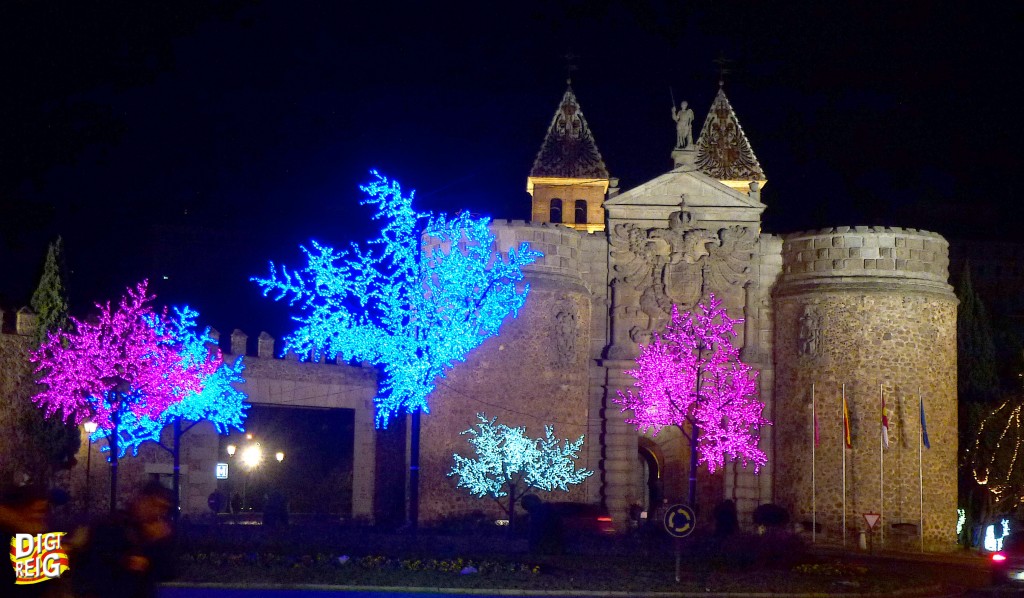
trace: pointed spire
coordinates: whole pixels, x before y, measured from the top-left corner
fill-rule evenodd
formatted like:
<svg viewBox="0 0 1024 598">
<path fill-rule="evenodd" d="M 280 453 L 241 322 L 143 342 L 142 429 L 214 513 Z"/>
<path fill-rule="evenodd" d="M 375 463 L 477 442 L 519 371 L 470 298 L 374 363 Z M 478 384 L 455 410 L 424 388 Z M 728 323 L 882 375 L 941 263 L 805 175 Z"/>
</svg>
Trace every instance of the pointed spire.
<svg viewBox="0 0 1024 598">
<path fill-rule="evenodd" d="M 720 87 L 703 126 L 697 145 L 696 165 L 699 171 L 709 176 L 722 181 L 759 181 L 762 187 L 766 179 L 763 171 L 720 83 Z"/>
<path fill-rule="evenodd" d="M 570 85 L 567 89 L 549 127 L 544 141 L 537 155 L 530 173 L 532 177 L 594 178 L 607 179 L 609 175 L 588 124 Z"/>
</svg>

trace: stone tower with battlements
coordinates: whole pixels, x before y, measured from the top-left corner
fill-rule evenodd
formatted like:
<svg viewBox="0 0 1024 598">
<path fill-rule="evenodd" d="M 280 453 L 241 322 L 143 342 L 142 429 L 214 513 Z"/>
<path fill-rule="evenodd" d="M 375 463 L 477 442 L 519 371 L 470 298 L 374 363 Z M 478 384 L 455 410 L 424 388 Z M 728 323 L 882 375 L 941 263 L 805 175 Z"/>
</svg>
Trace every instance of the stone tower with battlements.
<svg viewBox="0 0 1024 598">
<path fill-rule="evenodd" d="M 783 272 L 775 290 L 776 436 L 784 440 L 775 447 L 777 491 L 775 500 L 789 508 L 798 522 L 817 520 L 825 540 L 842 541 L 844 505 L 848 543 L 863 525 L 863 513 L 879 513 L 882 524 L 874 536 L 888 547 L 937 550 L 950 549 L 955 541 L 957 490 L 956 298 L 948 281 L 948 243 L 939 235 L 922 230 L 879 227 L 841 227 L 787 235 L 782 246 Z M 849 444 L 844 440 L 843 396 L 850 424 Z M 888 425 L 887 442 L 882 433 L 883 404 Z M 923 429 L 927 430 L 930 448 L 924 446 Z M 923 538 L 912 531 L 923 524 Z M 814 418 L 819 432 L 815 443 Z"/>
</svg>

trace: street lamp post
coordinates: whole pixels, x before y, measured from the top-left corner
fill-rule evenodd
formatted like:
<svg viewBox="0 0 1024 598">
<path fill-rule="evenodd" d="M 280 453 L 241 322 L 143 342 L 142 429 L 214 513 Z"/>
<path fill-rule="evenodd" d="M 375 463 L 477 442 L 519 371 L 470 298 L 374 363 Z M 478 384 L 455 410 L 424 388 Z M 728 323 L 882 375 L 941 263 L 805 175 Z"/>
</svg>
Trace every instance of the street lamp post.
<svg viewBox="0 0 1024 598">
<path fill-rule="evenodd" d="M 246 470 L 246 472 L 243 482 L 243 489 L 241 510 L 244 511 L 247 501 L 247 492 L 249 479 L 256 468 L 263 463 L 264 459 L 263 447 L 261 443 L 257 441 L 253 441 L 253 434 L 246 434 L 246 439 L 249 443 L 239 447 L 231 443 L 225 447 L 229 458 L 234 458 L 236 454 Z M 274 455 L 275 460 L 279 463 L 283 462 L 286 454 L 282 451 L 277 451 Z"/>
<path fill-rule="evenodd" d="M 102 381 L 110 386 L 108 399 L 113 407 L 110 416 L 112 427 L 107 436 L 110 455 L 109 459 L 111 475 L 110 488 L 110 512 L 114 513 L 117 508 L 119 448 L 119 428 L 121 417 L 121 412 L 125 407 L 124 403 L 130 390 L 129 382 L 123 376 L 119 365 L 117 375 L 102 377 Z"/>
<path fill-rule="evenodd" d="M 244 448 L 241 454 L 242 463 L 247 467 L 247 473 L 244 481 L 243 490 L 243 511 L 247 501 L 247 490 L 248 482 L 253 470 L 263 461 L 263 453 L 260 443 L 257 442 Z"/>
<path fill-rule="evenodd" d="M 91 455 L 92 451 L 91 446 L 91 435 L 96 431 L 98 426 L 96 422 L 90 421 L 86 421 L 83 426 L 87 436 L 87 465 L 86 474 L 85 497 L 85 509 L 86 515 L 89 515 L 91 506 Z"/>
</svg>

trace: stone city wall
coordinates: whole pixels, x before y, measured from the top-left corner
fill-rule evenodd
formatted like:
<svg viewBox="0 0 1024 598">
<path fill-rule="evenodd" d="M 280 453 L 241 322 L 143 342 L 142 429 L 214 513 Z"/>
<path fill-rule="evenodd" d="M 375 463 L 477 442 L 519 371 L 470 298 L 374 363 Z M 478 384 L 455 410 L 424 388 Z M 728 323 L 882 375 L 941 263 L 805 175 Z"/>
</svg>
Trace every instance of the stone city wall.
<svg viewBox="0 0 1024 598">
<path fill-rule="evenodd" d="M 589 267 L 581 261 L 581 250 L 588 235 L 557 225 L 511 221 L 492 224 L 501 251 L 525 241 L 545 255 L 525 270 L 531 293 L 517 318 L 506 320 L 498 336 L 488 339 L 439 382 L 431 398 L 431 413 L 422 417 L 420 482 L 421 486 L 420 521 L 430 522 L 480 511 L 495 519 L 505 517 L 492 499 L 472 497 L 466 490 L 456 488 L 456 478 L 446 476 L 453 466 L 453 453 L 475 456 L 462 432 L 478 423 L 476 413 L 482 413 L 510 426 L 525 426 L 528 437 L 543 437 L 545 425 L 553 425 L 556 437 L 576 439 L 583 433 L 586 437 L 576 465 L 596 471 L 586 482 L 567 493 L 540 494 L 545 500 L 584 501 L 594 494 L 587 487 L 600 483 L 599 463 L 595 461 L 591 445 L 600 442 L 599 428 L 589 411 L 589 390 L 590 336 L 594 307 L 583 273 Z"/>
<path fill-rule="evenodd" d="M 919 550 L 918 531 L 923 511 L 925 548 L 936 552 L 954 549 L 957 495 L 956 299 L 947 283 L 948 244 L 937 234 L 913 230 L 862 227 L 838 228 L 788 235 L 783 246 L 783 275 L 775 292 L 776 353 L 775 468 L 776 500 L 790 509 L 796 522 L 810 522 L 813 516 L 822 527 L 820 541 L 842 542 L 843 532 L 845 462 L 845 512 L 848 543 L 857 542 L 857 532 L 866 528 L 863 512 L 882 514 L 875 540 L 888 549 Z M 931 449 L 920 449 L 919 399 L 924 401 Z M 844 386 L 851 426 L 852 449 L 844 449 L 842 399 Z M 890 448 L 881 448 L 881 397 L 889 410 Z M 812 387 L 820 441 L 815 446 L 811 405 Z"/>
<path fill-rule="evenodd" d="M 248 337 L 237 329 L 230 337 L 230 352 L 224 354 L 225 360 L 233 360 L 240 355 L 246 355 L 243 388 L 250 403 L 292 407 L 342 408 L 355 410 L 354 448 L 353 517 L 372 521 L 374 514 L 374 495 L 376 434 L 373 422 L 373 399 L 377 388 L 375 370 L 343 364 L 299 362 L 293 354 L 284 359 L 274 358 L 274 339 L 264 332 L 258 337 L 256 355 L 248 355 Z M 221 442 L 212 424 L 204 422 L 195 426 L 183 436 L 181 450 L 181 509 L 185 515 L 208 514 L 207 498 L 217 487 L 215 464 L 228 458 L 221 451 Z M 28 351 L 33 346 L 36 318 L 29 309 L 17 311 L 13 334 L 0 334 L 0 398 L 6 401 L 29 400 L 35 389 L 31 375 L 33 367 L 28 360 Z M 83 443 L 77 455 L 77 465 L 64 480 L 76 505 L 84 511 L 87 501 L 91 513 L 105 513 L 109 508 L 110 470 L 102 441 L 88 444 L 83 430 Z M 119 504 L 123 506 L 137 488 L 153 476 L 164 476 L 172 474 L 172 456 L 153 442 L 140 447 L 138 455 L 122 458 L 119 463 Z M 163 444 L 173 446 L 170 429 L 164 431 Z M 0 442 L 0 454 L 13 454 L 14 448 L 8 449 Z M 219 339 L 217 332 L 211 331 L 214 338 Z M 6 441 L 18 442 L 13 436 Z"/>
<path fill-rule="evenodd" d="M 363 522 L 374 520 L 377 433 L 374 426 L 374 408 L 373 399 L 377 391 L 377 377 L 374 368 L 353 366 L 335 361 L 316 362 L 299 362 L 291 351 L 283 359 L 275 358 L 275 340 L 264 331 L 257 338 L 257 355 L 245 357 L 244 389 L 251 404 L 296 408 L 337 409 L 350 409 L 354 411 L 353 448 L 352 517 Z M 231 336 L 231 354 L 225 354 L 225 360 L 233 360 L 237 355 L 246 353 L 248 348 L 247 336 L 236 329 Z"/>
</svg>

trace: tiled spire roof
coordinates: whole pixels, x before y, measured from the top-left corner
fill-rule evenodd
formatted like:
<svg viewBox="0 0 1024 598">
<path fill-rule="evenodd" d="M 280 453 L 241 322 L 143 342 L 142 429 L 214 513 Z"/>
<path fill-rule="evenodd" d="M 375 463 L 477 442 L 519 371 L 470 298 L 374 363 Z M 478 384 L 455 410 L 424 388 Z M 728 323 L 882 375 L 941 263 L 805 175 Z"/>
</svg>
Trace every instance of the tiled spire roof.
<svg viewBox="0 0 1024 598">
<path fill-rule="evenodd" d="M 696 165 L 699 171 L 716 179 L 723 180 L 733 180 L 762 181 L 767 179 L 740 124 L 721 86 L 703 126 L 697 145 Z"/>
<path fill-rule="evenodd" d="M 593 178 L 608 179 L 609 175 L 586 119 L 585 119 L 571 87 L 568 87 L 556 112 L 530 172 L 530 177 Z"/>
</svg>

